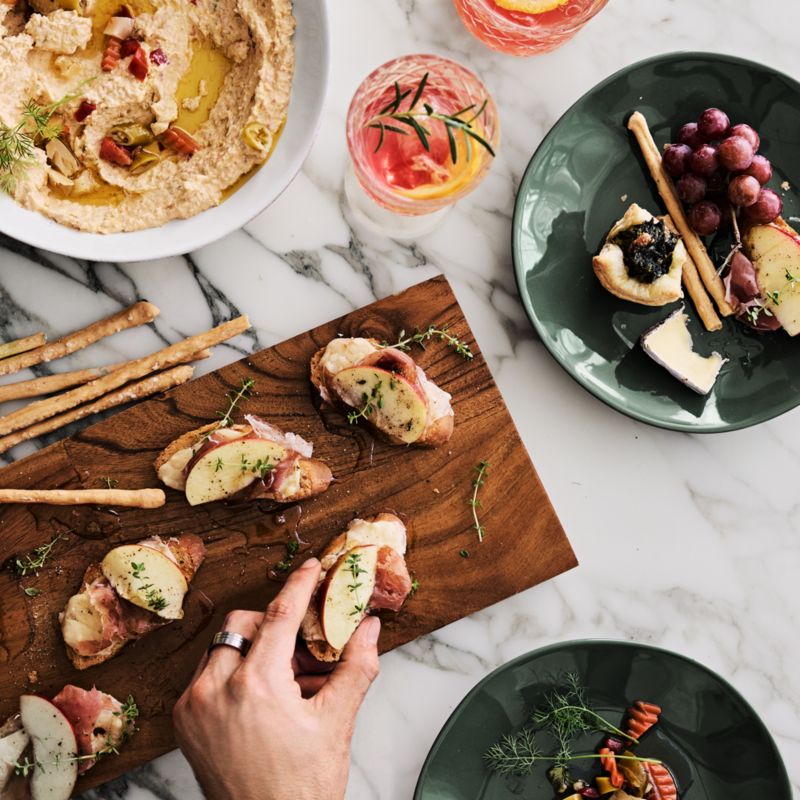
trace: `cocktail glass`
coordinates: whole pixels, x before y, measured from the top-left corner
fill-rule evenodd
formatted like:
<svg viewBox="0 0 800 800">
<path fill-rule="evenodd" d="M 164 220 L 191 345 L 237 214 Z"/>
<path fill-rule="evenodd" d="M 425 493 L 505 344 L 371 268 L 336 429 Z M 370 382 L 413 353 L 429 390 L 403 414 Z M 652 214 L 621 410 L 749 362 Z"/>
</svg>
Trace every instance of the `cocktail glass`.
<svg viewBox="0 0 800 800">
<path fill-rule="evenodd" d="M 525 0 L 529 8 L 542 10 L 525 12 L 506 9 L 493 0 L 454 0 L 456 8 L 466 26 L 474 35 L 488 46 L 501 52 L 524 56 L 545 53 L 557 48 L 568 40 L 607 4 L 608 0 Z"/>
<path fill-rule="evenodd" d="M 494 103 L 483 83 L 470 71 L 455 61 L 435 55 L 406 55 L 388 62 L 371 73 L 357 89 L 348 111 L 346 131 L 351 161 L 345 180 L 345 189 L 352 213 L 358 222 L 372 230 L 398 239 L 411 239 L 433 230 L 454 203 L 477 187 L 490 167 L 499 142 L 499 121 Z"/>
</svg>

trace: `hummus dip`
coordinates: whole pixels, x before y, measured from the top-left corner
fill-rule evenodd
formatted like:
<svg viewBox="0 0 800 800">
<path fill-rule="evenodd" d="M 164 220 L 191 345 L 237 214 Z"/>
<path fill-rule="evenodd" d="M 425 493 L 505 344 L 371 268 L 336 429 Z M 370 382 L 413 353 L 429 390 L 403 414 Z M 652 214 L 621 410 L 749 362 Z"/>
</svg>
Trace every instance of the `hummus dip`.
<svg viewBox="0 0 800 800">
<path fill-rule="evenodd" d="M 270 153 L 286 118 L 294 65 L 292 0 L 121 0 L 49 0 L 0 0 L 0 184 L 18 203 L 66 225 L 85 231 L 104 233 L 139 230 L 194 215 L 223 201 Z M 20 157 L 12 152 L 21 132 L 27 139 L 27 151 Z"/>
</svg>

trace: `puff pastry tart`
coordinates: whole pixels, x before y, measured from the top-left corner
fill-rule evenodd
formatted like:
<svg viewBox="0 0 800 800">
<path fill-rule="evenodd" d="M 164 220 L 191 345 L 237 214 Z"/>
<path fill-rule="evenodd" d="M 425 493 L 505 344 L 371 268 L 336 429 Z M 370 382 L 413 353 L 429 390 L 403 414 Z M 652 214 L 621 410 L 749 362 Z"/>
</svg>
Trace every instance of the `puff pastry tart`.
<svg viewBox="0 0 800 800">
<path fill-rule="evenodd" d="M 634 203 L 611 229 L 599 254 L 593 258 L 594 271 L 604 288 L 619 298 L 648 306 L 661 306 L 683 298 L 681 279 L 683 266 L 688 257 L 682 239 L 672 228 L 669 218 L 656 218 L 651 213 Z"/>
</svg>

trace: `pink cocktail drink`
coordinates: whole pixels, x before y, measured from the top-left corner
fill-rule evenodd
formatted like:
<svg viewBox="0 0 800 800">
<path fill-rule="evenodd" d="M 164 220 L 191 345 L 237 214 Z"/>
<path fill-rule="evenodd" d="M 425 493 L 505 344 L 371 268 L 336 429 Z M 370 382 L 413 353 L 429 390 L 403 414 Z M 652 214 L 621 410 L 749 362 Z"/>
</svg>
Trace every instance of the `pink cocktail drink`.
<svg viewBox="0 0 800 800">
<path fill-rule="evenodd" d="M 555 49 L 571 38 L 595 15 L 607 4 L 608 0 L 499 0 L 454 0 L 455 5 L 466 26 L 476 37 L 495 50 L 514 55 L 531 55 L 544 53 Z"/>
</svg>

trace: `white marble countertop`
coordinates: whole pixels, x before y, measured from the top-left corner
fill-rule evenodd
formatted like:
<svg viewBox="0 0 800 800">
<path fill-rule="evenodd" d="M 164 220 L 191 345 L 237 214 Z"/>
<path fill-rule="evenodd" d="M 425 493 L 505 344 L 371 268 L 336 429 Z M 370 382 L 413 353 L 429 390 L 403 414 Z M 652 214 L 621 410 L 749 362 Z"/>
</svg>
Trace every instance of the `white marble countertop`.
<svg viewBox="0 0 800 800">
<path fill-rule="evenodd" d="M 532 648 L 577 637 L 611 637 L 662 645 L 697 658 L 732 682 L 760 713 L 781 747 L 795 790 L 800 790 L 800 609 L 795 582 L 800 570 L 797 476 L 800 465 L 800 409 L 751 430 L 707 436 L 677 434 L 638 424 L 605 407 L 573 383 L 534 338 L 516 296 L 510 254 L 510 219 L 516 187 L 532 151 L 559 115 L 597 81 L 637 59 L 677 49 L 718 51 L 755 59 L 796 75 L 800 6 L 793 0 L 615 0 L 571 42 L 553 54 L 529 60 L 491 53 L 466 32 L 449 0 L 332 0 L 333 52 L 332 85 L 319 139 L 302 173 L 278 201 L 243 230 L 188 256 L 139 265 L 77 262 L 2 239 L 0 253 L 0 339 L 42 328 L 53 334 L 76 328 L 143 296 L 163 309 L 154 329 L 169 342 L 244 310 L 252 316 L 256 332 L 198 365 L 203 372 L 443 271 L 450 279 L 581 562 L 580 568 L 390 653 L 358 720 L 348 800 L 404 800 L 410 797 L 422 762 L 441 725 L 469 688 L 494 667 Z M 399 54 L 416 51 L 447 54 L 472 66 L 493 92 L 502 117 L 503 141 L 497 161 L 481 189 L 459 205 L 437 232 L 407 246 L 354 230 L 341 206 L 345 163 L 344 115 L 354 88 L 373 67 Z M 201 796 L 181 755 L 174 752 L 91 794 L 98 798 L 189 800 Z M 160 339 L 149 329 L 124 333 L 72 358 L 71 365 L 92 365 L 154 350 Z M 662 511 L 654 514 L 653 485 Z"/>
</svg>

